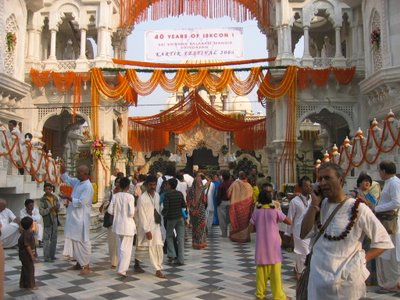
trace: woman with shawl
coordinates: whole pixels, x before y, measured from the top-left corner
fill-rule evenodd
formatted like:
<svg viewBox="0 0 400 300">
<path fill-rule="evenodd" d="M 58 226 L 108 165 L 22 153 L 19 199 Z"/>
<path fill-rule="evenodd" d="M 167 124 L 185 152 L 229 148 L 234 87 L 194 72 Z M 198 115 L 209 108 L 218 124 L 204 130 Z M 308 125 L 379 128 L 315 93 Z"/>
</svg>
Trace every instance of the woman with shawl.
<svg viewBox="0 0 400 300">
<path fill-rule="evenodd" d="M 192 186 L 189 191 L 187 197 L 189 208 L 190 218 L 192 225 L 192 248 L 201 250 L 207 246 L 206 236 L 206 211 L 204 199 L 204 195 L 206 187 L 203 183 L 201 174 L 197 174 Z"/>
<path fill-rule="evenodd" d="M 249 224 L 254 205 L 253 198 L 253 189 L 251 185 L 247 182 L 247 177 L 245 171 L 239 171 L 239 179 L 233 182 L 229 188 L 227 193 L 229 198 L 231 202 L 230 209 L 230 220 L 231 226 L 230 237 L 231 241 L 244 243 L 246 242 L 250 242 L 250 237 Z"/>
</svg>

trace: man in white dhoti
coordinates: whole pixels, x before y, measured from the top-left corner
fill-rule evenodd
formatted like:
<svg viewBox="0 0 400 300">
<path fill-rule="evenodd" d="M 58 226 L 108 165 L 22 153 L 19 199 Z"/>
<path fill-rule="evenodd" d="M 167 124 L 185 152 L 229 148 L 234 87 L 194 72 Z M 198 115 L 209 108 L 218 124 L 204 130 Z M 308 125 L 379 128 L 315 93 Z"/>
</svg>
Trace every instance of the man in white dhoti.
<svg viewBox="0 0 400 300">
<path fill-rule="evenodd" d="M 311 197 L 312 185 L 311 180 L 308 176 L 304 176 L 299 180 L 298 184 L 301 189 L 301 194 L 293 198 L 290 202 L 287 217 L 293 221 L 292 225 L 287 225 L 285 235 L 292 236 L 294 243 L 295 263 L 295 267 L 296 279 L 299 279 L 300 275 L 303 271 L 306 257 L 310 251 L 310 239 L 301 239 L 300 236 L 301 225 L 304 215 L 308 208 L 311 203 Z"/>
<path fill-rule="evenodd" d="M 300 238 L 316 236 L 319 227 L 324 224 L 334 210 L 336 212 L 322 235 L 313 246 L 308 287 L 308 300 L 320 300 L 339 299 L 354 300 L 366 297 L 366 289 L 365 280 L 370 276 L 366 266 L 367 262 L 383 253 L 387 249 L 393 248 L 393 244 L 385 229 L 368 206 L 361 201 L 351 198 L 343 191 L 344 173 L 340 166 L 333 163 L 323 163 L 319 169 L 319 175 L 320 191 L 311 192 L 312 201 L 303 219 Z M 371 240 L 370 248 L 366 253 L 362 248 L 362 242 L 366 234 Z"/>
<path fill-rule="evenodd" d="M 153 174 L 146 177 L 145 183 L 147 190 L 140 197 L 138 203 L 139 222 L 137 225 L 137 240 L 138 245 L 136 258 L 140 260 L 140 256 L 146 251 L 148 251 L 150 258 L 150 260 L 156 271 L 155 276 L 162 278 L 166 278 L 162 271 L 163 253 L 163 241 L 161 233 L 161 218 L 155 218 L 156 212 L 161 217 L 160 203 L 160 199 L 159 195 L 156 191 L 157 179 Z"/>
<path fill-rule="evenodd" d="M 13 247 L 17 245 L 19 236 L 20 236 L 19 229 L 19 220 L 10 209 L 7 208 L 7 204 L 5 200 L 0 199 L 0 213 L 1 235 L 1 239 L 3 243 L 3 248 L 9 248 Z"/>
<path fill-rule="evenodd" d="M 390 238 L 396 247 L 387 251 L 377 258 L 377 275 L 378 283 L 381 288 L 378 292 L 383 293 L 397 292 L 400 291 L 400 240 L 399 219 L 397 219 L 397 232 L 390 234 Z M 381 196 L 379 201 L 375 207 L 375 212 L 379 213 L 392 211 L 398 214 L 400 206 L 400 180 L 396 175 L 396 166 L 393 162 L 387 161 L 382 161 L 379 165 L 379 172 L 381 179 L 385 181 Z"/>
<path fill-rule="evenodd" d="M 43 221 L 39 211 L 39 209 L 34 207 L 34 200 L 30 199 L 26 199 L 24 204 L 25 206 L 24 208 L 20 210 L 20 219 L 24 218 L 25 217 L 29 217 L 33 219 L 33 229 L 35 236 L 35 237 L 39 243 L 40 247 L 42 245 L 43 235 Z"/>
<path fill-rule="evenodd" d="M 113 195 L 108 209 L 108 213 L 114 216 L 112 228 L 113 232 L 115 232 L 118 238 L 118 264 L 117 271 L 118 275 L 125 277 L 130 264 L 131 258 L 134 234 L 136 234 L 136 227 L 134 219 L 135 211 L 135 201 L 134 196 L 128 193 L 131 181 L 126 177 L 124 177 L 120 180 L 119 185 L 122 191 Z"/>
<path fill-rule="evenodd" d="M 89 267 L 91 251 L 90 234 L 90 215 L 94 191 L 91 183 L 89 179 L 90 170 L 88 166 L 82 165 L 77 168 L 77 178 L 70 177 L 66 171 L 65 173 L 65 166 L 61 164 L 61 177 L 64 182 L 73 187 L 71 197 L 66 197 L 70 202 L 68 210 L 69 215 L 64 229 L 65 231 L 65 237 L 72 240 L 74 257 L 77 261 L 77 265 L 69 269 L 79 269 L 82 267 L 81 275 L 85 275 L 90 273 L 90 269 Z"/>
</svg>

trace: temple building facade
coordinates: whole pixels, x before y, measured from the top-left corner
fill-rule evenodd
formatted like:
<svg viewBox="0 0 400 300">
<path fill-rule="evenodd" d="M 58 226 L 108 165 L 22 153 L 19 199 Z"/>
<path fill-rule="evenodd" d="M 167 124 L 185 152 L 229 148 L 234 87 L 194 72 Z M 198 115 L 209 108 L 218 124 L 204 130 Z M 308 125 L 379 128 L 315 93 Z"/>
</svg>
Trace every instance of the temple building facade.
<svg viewBox="0 0 400 300">
<path fill-rule="evenodd" d="M 345 145 L 358 150 L 353 152 L 354 160 L 363 160 L 360 147 L 364 147 L 369 134 L 376 131 L 376 137 L 384 139 L 383 145 L 389 146 L 396 141 L 379 131 L 390 123 L 398 130 L 396 117 L 400 112 L 400 56 L 396 54 L 400 43 L 400 2 L 396 0 L 283 0 L 231 1 L 233 6 L 217 10 L 240 22 L 240 16 L 258 21 L 259 29 L 266 36 L 265 56 L 270 58 L 270 80 L 277 85 L 285 78 L 286 66 L 296 66 L 296 87 L 292 94 L 276 99 L 266 96 L 262 97 L 266 119 L 266 142 L 264 147 L 251 151 L 244 151 L 234 143 L 230 132 L 212 129 L 200 122 L 185 132 L 171 135 L 170 142 L 164 151 L 142 152 L 132 149 L 129 138 L 129 106 L 134 104 L 135 98 L 127 95 L 111 99 L 101 93 L 96 103 L 93 92 L 101 87 L 93 84 L 94 69 L 103 68 L 102 84 L 111 90 L 122 81 L 117 72 L 110 69 L 125 67 L 115 63 L 114 59 L 125 59 L 127 48 L 127 38 L 137 24 L 152 18 L 166 18 L 162 5 L 172 5 L 173 1 L 153 1 L 152 5 L 128 0 L 0 0 L 0 121 L 3 125 L 0 137 L 0 175 L 0 187 L 15 187 L 15 193 L 34 198 L 40 197 L 43 180 L 57 181 L 56 163 L 62 160 L 72 173 L 80 162 L 89 164 L 93 169 L 92 177 L 98 188 L 99 203 L 110 184 L 111 171 L 116 167 L 126 172 L 148 168 L 160 160 L 174 161 L 181 168 L 200 164 L 208 167 L 233 168 L 253 165 L 272 176 L 279 190 L 284 184 L 294 182 L 299 175 L 313 175 L 316 159 L 337 159 L 338 151 L 331 149 Z M 250 119 L 261 116 L 251 113 L 250 95 L 237 95 L 230 89 L 215 94 L 199 86 L 196 91 L 212 108 L 221 113 L 225 111 L 234 112 Z M 396 147 L 387 154 L 381 146 L 366 144 L 367 148 L 380 157 L 372 163 L 365 162 L 356 168 L 352 157 L 340 161 L 348 170 L 348 187 L 352 188 L 356 177 L 361 170 L 366 170 L 376 177 L 376 163 L 385 158 L 393 160 L 400 168 L 400 158 Z M 10 149 L 7 124 L 9 120 L 16 120 L 19 124 L 21 150 Z M 191 92 L 184 89 L 174 93 L 167 101 L 165 110 L 170 108 Z M 38 156 L 28 161 L 22 156 L 31 151 Z M 304 49 L 301 57 L 294 57 L 297 48 Z M 173 16 L 188 12 L 184 11 L 172 11 Z M 211 8 L 208 17 L 217 18 L 211 11 L 218 11 Z M 25 139 L 25 133 L 30 133 L 32 138 Z M 246 13 L 235 13 L 235 8 Z M 25 169 L 24 175 L 17 169 Z"/>
</svg>

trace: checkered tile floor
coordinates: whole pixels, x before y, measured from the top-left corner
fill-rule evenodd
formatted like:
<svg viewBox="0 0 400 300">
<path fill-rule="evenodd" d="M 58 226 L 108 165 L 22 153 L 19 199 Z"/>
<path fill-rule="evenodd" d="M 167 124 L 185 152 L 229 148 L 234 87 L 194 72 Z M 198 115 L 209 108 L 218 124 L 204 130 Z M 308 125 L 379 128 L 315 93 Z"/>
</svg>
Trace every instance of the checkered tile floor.
<svg viewBox="0 0 400 300">
<path fill-rule="evenodd" d="M 36 281 L 39 289 L 35 291 L 19 290 L 20 263 L 16 249 L 5 249 L 5 299 L 58 299 L 62 300 L 75 299 L 137 299 L 144 300 L 151 299 L 155 300 L 170 299 L 200 299 L 207 300 L 230 299 L 254 299 L 255 285 L 254 242 L 247 244 L 231 243 L 229 239 L 220 237 L 219 227 L 214 226 L 209 237 L 209 246 L 203 250 L 195 250 L 191 248 L 191 241 L 189 236 L 185 246 L 185 261 L 186 265 L 177 267 L 165 264 L 165 273 L 168 279 L 160 279 L 154 276 L 154 271 L 148 262 L 144 262 L 143 266 L 146 272 L 142 274 L 136 274 L 128 271 L 128 277 L 124 279 L 117 276 L 114 270 L 110 269 L 110 265 L 107 254 L 107 239 L 105 230 L 92 234 L 92 273 L 85 276 L 80 276 L 78 271 L 69 271 L 65 270 L 73 264 L 62 257 L 63 239 L 59 237 L 59 242 L 57 254 L 58 260 L 53 263 L 40 262 L 35 265 Z M 282 274 L 285 292 L 294 299 L 295 290 L 295 281 L 293 277 L 292 253 L 283 252 L 284 256 Z M 368 287 L 368 299 L 395 299 L 400 298 L 400 294 L 379 295 L 373 292 L 378 287 Z M 271 299 L 271 294 L 267 294 L 267 299 Z M 38 255 L 42 254 L 41 248 Z"/>
</svg>

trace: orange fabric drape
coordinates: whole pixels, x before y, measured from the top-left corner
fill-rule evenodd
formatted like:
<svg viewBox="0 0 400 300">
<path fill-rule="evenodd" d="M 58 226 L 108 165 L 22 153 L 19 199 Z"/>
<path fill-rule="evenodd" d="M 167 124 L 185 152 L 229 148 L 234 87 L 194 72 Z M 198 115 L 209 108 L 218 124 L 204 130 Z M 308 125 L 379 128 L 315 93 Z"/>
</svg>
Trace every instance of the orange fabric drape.
<svg viewBox="0 0 400 300">
<path fill-rule="evenodd" d="M 337 82 L 340 84 L 345 85 L 349 84 L 353 79 L 356 70 L 355 67 L 349 68 L 336 68 L 333 67 L 329 68 L 322 69 L 302 68 L 298 68 L 298 78 L 297 76 L 298 88 L 301 90 L 308 88 L 312 80 L 316 86 L 324 86 L 327 84 L 330 74 L 333 73 Z"/>
<path fill-rule="evenodd" d="M 62 72 L 57 72 L 46 70 L 41 71 L 39 70 L 31 69 L 30 72 L 31 79 L 33 84 L 38 87 L 44 87 L 52 81 L 58 92 L 63 93 L 73 90 L 73 95 L 72 114 L 73 120 L 76 115 L 76 110 L 80 107 L 81 99 L 81 88 L 83 82 L 87 82 L 90 78 L 89 73 L 76 73 L 72 71 Z"/>
<path fill-rule="evenodd" d="M 154 0 L 148 1 L 126 0 L 120 0 L 120 28 L 133 28 L 134 25 L 149 20 L 156 20 L 173 16 L 179 16 L 183 14 L 194 15 L 200 15 L 206 18 L 219 18 L 227 16 L 238 22 L 243 22 L 248 20 L 257 19 L 259 23 L 261 30 L 264 31 L 268 28 L 270 23 L 269 19 L 270 15 L 269 9 L 270 5 L 269 0 L 258 1 L 250 0 L 196 0 Z"/>
<path fill-rule="evenodd" d="M 141 151 L 147 151 L 160 150 L 164 148 L 168 145 L 170 132 L 178 133 L 182 133 L 189 130 L 201 120 L 211 127 L 217 130 L 234 132 L 235 143 L 242 149 L 250 150 L 259 149 L 265 146 L 266 129 L 265 118 L 256 118 L 252 120 L 240 120 L 228 116 L 217 111 L 203 100 L 196 92 L 192 92 L 183 100 L 169 109 L 157 115 L 147 117 L 129 118 L 129 144 L 134 150 Z"/>
</svg>

